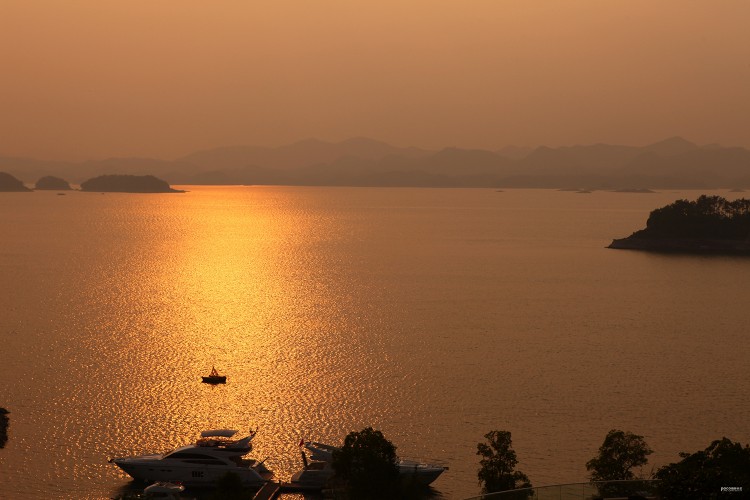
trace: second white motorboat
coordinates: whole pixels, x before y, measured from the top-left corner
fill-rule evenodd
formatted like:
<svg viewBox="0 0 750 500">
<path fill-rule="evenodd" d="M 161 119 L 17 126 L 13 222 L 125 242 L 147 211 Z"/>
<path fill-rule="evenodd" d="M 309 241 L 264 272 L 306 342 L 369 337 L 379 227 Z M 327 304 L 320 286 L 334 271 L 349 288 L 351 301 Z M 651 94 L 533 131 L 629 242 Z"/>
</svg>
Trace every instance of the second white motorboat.
<svg viewBox="0 0 750 500">
<path fill-rule="evenodd" d="M 311 460 L 309 463 L 303 453 L 303 459 L 305 463 L 304 469 L 293 475 L 290 482 L 301 487 L 314 488 L 322 488 L 335 472 L 331 466 L 333 454 L 337 447 L 316 442 L 304 442 L 304 447 L 309 451 Z M 449 470 L 446 466 L 405 459 L 400 459 L 397 464 L 401 481 L 424 486 L 428 486 L 438 478 L 444 471 Z"/>
</svg>

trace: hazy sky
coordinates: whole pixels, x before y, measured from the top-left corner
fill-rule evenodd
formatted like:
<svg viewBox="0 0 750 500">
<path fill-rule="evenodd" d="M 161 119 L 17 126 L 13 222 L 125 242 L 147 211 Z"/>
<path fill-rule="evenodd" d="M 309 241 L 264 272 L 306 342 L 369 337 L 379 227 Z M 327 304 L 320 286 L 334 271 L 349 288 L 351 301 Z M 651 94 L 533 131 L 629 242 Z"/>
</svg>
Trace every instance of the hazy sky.
<svg viewBox="0 0 750 500">
<path fill-rule="evenodd" d="M 71 159 L 129 156 L 177 157 L 198 149 L 237 144 L 278 145 L 310 137 L 336 141 L 355 136 L 367 136 L 400 145 L 434 148 L 450 145 L 496 149 L 508 144 L 553 146 L 600 142 L 641 145 L 677 134 L 701 143 L 750 146 L 750 0 L 485 0 L 257 0 L 0 0 L 0 155 Z"/>
</svg>

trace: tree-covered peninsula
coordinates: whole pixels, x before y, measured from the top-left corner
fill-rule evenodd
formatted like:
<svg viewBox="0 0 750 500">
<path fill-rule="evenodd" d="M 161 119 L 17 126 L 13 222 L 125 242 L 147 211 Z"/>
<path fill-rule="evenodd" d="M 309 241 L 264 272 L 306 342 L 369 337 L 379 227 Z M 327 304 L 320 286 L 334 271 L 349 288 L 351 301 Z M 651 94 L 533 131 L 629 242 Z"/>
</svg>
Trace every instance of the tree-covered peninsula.
<svg viewBox="0 0 750 500">
<path fill-rule="evenodd" d="M 719 196 L 702 195 L 696 201 L 678 200 L 669 205 L 652 211 L 647 221 L 646 228 L 638 231 L 626 238 L 613 240 L 608 248 L 646 250 L 668 252 L 750 254 L 750 200 L 742 199 L 731 201 Z"/>
<path fill-rule="evenodd" d="M 185 191 L 172 189 L 167 182 L 151 175 L 140 176 L 134 175 L 103 175 L 84 181 L 81 185 L 81 191 L 106 192 L 147 193 L 181 193 Z"/>
</svg>

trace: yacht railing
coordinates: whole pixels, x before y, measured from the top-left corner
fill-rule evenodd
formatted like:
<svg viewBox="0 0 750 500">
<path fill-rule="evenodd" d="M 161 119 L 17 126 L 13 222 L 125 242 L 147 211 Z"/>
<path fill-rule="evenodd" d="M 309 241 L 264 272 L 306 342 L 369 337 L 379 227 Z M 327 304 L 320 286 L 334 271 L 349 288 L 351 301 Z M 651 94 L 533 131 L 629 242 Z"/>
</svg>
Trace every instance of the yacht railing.
<svg viewBox="0 0 750 500">
<path fill-rule="evenodd" d="M 654 480 L 624 480 L 620 481 L 604 481 L 581 483 L 575 483 L 526 488 L 486 494 L 470 498 L 465 500 L 626 500 L 630 498 L 657 499 L 656 488 L 658 481 Z"/>
</svg>

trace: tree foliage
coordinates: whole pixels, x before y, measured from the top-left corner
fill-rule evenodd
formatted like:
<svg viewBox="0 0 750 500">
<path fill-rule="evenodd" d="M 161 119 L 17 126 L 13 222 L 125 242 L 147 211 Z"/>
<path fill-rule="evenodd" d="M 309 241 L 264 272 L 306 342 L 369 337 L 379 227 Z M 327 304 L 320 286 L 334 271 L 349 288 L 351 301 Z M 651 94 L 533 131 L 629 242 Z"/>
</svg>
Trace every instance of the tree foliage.
<svg viewBox="0 0 750 500">
<path fill-rule="evenodd" d="M 649 238 L 670 238 L 743 240 L 750 236 L 750 200 L 742 199 L 731 201 L 719 196 L 702 195 L 696 201 L 678 200 L 669 205 L 652 211 L 648 219 L 646 229 L 636 232 L 634 236 Z"/>
<path fill-rule="evenodd" d="M 346 436 L 343 447 L 333 453 L 332 465 L 338 477 L 346 482 L 351 497 L 364 499 L 375 498 L 394 498 L 398 496 L 399 478 L 397 463 L 396 447 L 384 437 L 381 432 L 368 427 L 359 432 L 351 432 Z"/>
<path fill-rule="evenodd" d="M 659 480 L 657 490 L 662 500 L 699 500 L 711 498 L 719 498 L 738 499 L 746 495 L 750 486 L 750 446 L 734 442 L 725 437 L 720 440 L 713 441 L 707 449 L 692 454 L 680 453 L 682 460 L 659 468 L 654 477 Z M 722 492 L 722 487 L 743 487 L 742 493 L 728 491 Z"/>
<path fill-rule="evenodd" d="M 615 429 L 611 429 L 607 434 L 597 456 L 585 464 L 587 469 L 591 472 L 590 477 L 594 481 L 629 480 L 634 479 L 633 468 L 645 465 L 648 461 L 647 456 L 653 452 L 641 436 Z"/>
<path fill-rule="evenodd" d="M 514 470 L 518 462 L 515 452 L 512 448 L 511 432 L 496 430 L 485 434 L 486 443 L 477 443 L 477 454 L 481 456 L 478 479 L 484 493 L 488 493 L 531 487 L 528 477 L 524 473 Z"/>
</svg>

